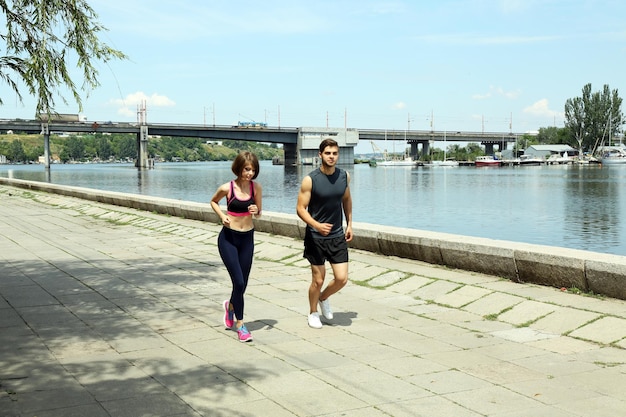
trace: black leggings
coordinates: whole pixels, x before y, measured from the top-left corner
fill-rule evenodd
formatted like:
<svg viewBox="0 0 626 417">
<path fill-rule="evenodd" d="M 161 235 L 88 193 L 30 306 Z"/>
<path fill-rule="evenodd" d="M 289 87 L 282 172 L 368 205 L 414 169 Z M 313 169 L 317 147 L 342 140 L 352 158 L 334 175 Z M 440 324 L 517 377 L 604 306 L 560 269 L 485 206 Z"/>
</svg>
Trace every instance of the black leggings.
<svg viewBox="0 0 626 417">
<path fill-rule="evenodd" d="M 229 302 L 233 305 L 235 316 L 238 320 L 243 320 L 244 316 L 244 294 L 246 290 L 252 265 L 254 246 L 254 229 L 244 232 L 234 231 L 229 228 L 223 227 L 218 237 L 218 250 L 231 278 L 233 288 Z"/>
</svg>

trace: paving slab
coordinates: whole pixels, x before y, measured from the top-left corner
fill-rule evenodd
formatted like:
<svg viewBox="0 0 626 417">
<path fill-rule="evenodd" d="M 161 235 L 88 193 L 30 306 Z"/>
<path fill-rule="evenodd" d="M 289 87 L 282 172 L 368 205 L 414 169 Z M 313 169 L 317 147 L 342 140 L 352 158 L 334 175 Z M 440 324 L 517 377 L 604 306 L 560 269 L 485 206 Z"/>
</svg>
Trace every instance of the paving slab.
<svg viewBox="0 0 626 417">
<path fill-rule="evenodd" d="M 72 417 L 175 416 L 248 416 L 401 417 L 405 416 L 510 417 L 597 417 L 622 415 L 626 405 L 626 301 L 571 293 L 560 289 L 512 282 L 501 278 L 356 250 L 351 252 L 351 282 L 330 300 L 336 317 L 319 330 L 307 327 L 307 294 L 311 273 L 298 240 L 260 232 L 254 233 L 257 249 L 246 299 L 246 321 L 255 341 L 243 344 L 222 323 L 222 303 L 230 293 L 230 280 L 217 252 L 216 239 L 220 225 L 0 185 L 0 363 L 0 416 Z"/>
</svg>

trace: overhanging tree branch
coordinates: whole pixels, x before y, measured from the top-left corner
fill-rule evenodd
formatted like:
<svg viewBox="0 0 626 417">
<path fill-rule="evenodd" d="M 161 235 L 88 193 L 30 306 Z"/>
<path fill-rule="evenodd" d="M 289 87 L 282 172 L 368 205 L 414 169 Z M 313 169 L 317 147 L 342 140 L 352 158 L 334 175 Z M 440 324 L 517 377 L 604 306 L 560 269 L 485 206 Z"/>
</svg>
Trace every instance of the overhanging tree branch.
<svg viewBox="0 0 626 417">
<path fill-rule="evenodd" d="M 85 0 L 0 0 L 0 10 L 4 15 L 6 22 L 6 33 L 0 34 L 0 38 L 6 45 L 6 56 L 0 58 L 0 79 L 12 89 L 22 102 L 22 95 L 18 87 L 20 81 L 25 85 L 28 93 L 37 99 L 36 113 L 53 112 L 57 98 L 68 104 L 62 90 L 68 90 L 82 112 L 82 94 L 86 94 L 99 86 L 97 62 L 106 63 L 114 59 L 127 59 L 126 55 L 99 41 L 98 35 L 106 29 L 97 20 L 97 15 Z M 74 65 L 82 71 L 82 81 L 79 88 L 72 78 L 70 72 Z"/>
</svg>

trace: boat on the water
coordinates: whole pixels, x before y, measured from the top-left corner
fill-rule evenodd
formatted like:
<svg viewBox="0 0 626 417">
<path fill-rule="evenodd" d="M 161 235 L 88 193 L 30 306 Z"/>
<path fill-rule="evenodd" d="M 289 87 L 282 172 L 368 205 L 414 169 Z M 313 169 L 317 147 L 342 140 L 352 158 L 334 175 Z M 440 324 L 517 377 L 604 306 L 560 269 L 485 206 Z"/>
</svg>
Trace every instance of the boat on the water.
<svg viewBox="0 0 626 417">
<path fill-rule="evenodd" d="M 614 164 L 626 164 L 626 147 L 622 146 L 607 146 L 602 149 L 601 158 L 601 163 L 609 165 Z"/>
<path fill-rule="evenodd" d="M 547 158 L 546 162 L 548 165 L 565 164 L 570 164 L 574 163 L 575 159 L 575 158 L 569 156 L 567 152 L 563 152 L 563 154 L 557 153 L 552 154 Z"/>
<path fill-rule="evenodd" d="M 383 166 L 415 166 L 419 163 L 412 159 L 407 151 L 402 158 L 395 156 L 395 153 L 391 155 L 386 151 L 382 151 L 371 141 L 375 156 L 369 162 L 370 167 Z M 376 157 L 377 152 L 381 154 L 381 157 Z"/>
<path fill-rule="evenodd" d="M 498 167 L 501 165 L 501 161 L 495 158 L 494 156 L 490 155 L 485 155 L 483 156 L 477 156 L 475 160 L 475 166 L 478 167 Z"/>
<path fill-rule="evenodd" d="M 454 167 L 459 166 L 459 162 L 457 161 L 453 158 L 447 158 L 446 137 L 446 131 L 444 131 L 444 149 L 443 160 L 439 161 L 440 160 L 434 160 L 428 165 L 435 167 Z"/>
<path fill-rule="evenodd" d="M 521 155 L 519 158 L 519 165 L 524 166 L 534 165 L 535 166 L 541 165 L 546 162 L 541 158 L 532 156 L 533 155 Z"/>
<path fill-rule="evenodd" d="M 406 156 L 402 159 L 387 159 L 380 161 L 376 161 L 376 166 L 416 166 L 417 162 L 413 160 L 410 156 Z"/>
<path fill-rule="evenodd" d="M 439 167 L 457 167 L 459 166 L 459 162 L 455 160 L 451 159 L 447 159 L 447 160 L 440 161 L 436 160 L 431 162 L 427 164 L 424 165 L 426 166 Z"/>
</svg>

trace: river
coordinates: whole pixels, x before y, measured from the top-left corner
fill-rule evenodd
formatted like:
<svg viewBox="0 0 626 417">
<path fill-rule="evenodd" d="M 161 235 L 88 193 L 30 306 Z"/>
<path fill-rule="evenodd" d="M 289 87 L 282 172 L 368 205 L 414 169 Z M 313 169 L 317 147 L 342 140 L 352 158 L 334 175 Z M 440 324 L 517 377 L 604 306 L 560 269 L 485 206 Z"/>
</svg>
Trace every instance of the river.
<svg viewBox="0 0 626 417">
<path fill-rule="evenodd" d="M 490 168 L 462 167 L 370 167 L 366 164 L 343 167 L 350 171 L 354 221 L 496 239 L 555 246 L 621 255 L 626 255 L 626 222 L 622 221 L 622 212 L 626 213 L 626 166 L 575 165 L 525 166 Z M 198 163 L 162 163 L 149 170 L 139 170 L 131 164 L 82 164 L 52 165 L 48 173 L 42 165 L 0 165 L 0 176 L 37 181 L 208 203 L 217 186 L 233 178 L 229 162 L 202 162 Z M 311 166 L 291 167 L 275 166 L 269 161 L 262 161 L 259 178 L 264 190 L 264 210 L 294 214 L 297 195 L 302 178 L 311 170 Z"/>
</svg>

